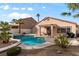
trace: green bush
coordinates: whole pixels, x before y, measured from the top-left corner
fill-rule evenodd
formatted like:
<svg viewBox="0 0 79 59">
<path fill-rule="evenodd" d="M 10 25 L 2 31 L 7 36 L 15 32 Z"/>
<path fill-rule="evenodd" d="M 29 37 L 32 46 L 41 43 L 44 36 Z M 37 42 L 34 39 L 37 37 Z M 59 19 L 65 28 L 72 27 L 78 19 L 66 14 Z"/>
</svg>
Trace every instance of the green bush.
<svg viewBox="0 0 79 59">
<path fill-rule="evenodd" d="M 7 55 L 10 56 L 14 56 L 18 55 L 21 51 L 21 47 L 12 47 L 14 48 L 11 48 L 7 51 Z"/>
<path fill-rule="evenodd" d="M 75 36 L 76 35 L 72 32 L 68 32 L 68 34 L 67 32 L 68 38 L 74 38 Z"/>
<path fill-rule="evenodd" d="M 2 43 L 8 43 L 11 37 L 9 31 L 10 30 L 9 23 L 1 21 L 0 24 L 0 28 L 1 26 L 0 31 L 0 40 L 2 40 Z"/>
<path fill-rule="evenodd" d="M 55 38 L 55 41 L 56 45 L 60 46 L 58 47 L 66 48 L 70 46 L 70 44 L 67 38 L 62 35 L 58 36 L 60 37 Z"/>
</svg>

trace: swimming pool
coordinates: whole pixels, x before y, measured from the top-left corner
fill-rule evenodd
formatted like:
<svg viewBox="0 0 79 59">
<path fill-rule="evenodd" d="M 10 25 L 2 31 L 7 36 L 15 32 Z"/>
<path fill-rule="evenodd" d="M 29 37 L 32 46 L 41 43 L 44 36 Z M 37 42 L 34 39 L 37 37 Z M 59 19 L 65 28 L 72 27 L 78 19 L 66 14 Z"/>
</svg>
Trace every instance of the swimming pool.
<svg viewBox="0 0 79 59">
<path fill-rule="evenodd" d="M 45 42 L 44 37 L 36 37 L 29 35 L 31 36 L 27 35 L 28 36 L 22 35 L 18 35 L 13 37 L 16 39 L 20 39 L 22 43 L 22 44 L 31 45 L 36 45 L 41 44 Z"/>
</svg>

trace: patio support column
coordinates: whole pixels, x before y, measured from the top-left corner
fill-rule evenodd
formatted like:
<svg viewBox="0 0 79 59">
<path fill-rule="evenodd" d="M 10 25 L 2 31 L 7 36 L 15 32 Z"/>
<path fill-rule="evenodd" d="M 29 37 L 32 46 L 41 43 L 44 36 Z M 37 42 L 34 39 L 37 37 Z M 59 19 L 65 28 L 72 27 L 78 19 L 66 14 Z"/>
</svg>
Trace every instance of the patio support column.
<svg viewBox="0 0 79 59">
<path fill-rule="evenodd" d="M 51 25 L 51 37 L 53 37 L 53 25 Z"/>
<path fill-rule="evenodd" d="M 39 34 L 41 37 L 41 26 L 39 26 Z"/>
</svg>

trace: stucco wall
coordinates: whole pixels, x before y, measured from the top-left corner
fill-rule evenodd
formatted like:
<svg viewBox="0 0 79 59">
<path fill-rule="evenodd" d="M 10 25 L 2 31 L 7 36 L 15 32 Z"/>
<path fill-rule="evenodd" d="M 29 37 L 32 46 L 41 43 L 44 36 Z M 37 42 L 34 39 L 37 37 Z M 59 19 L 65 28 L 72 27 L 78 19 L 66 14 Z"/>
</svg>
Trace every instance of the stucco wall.
<svg viewBox="0 0 79 59">
<path fill-rule="evenodd" d="M 31 33 L 31 29 L 21 29 L 21 33 L 25 33 L 23 32 L 27 33 Z M 19 29 L 11 29 L 10 32 L 16 34 L 20 33 L 19 32 Z"/>
<path fill-rule="evenodd" d="M 31 17 L 27 18 L 22 19 L 23 25 L 22 23 L 20 27 L 22 28 L 20 29 L 31 29 L 38 23 Z"/>
<path fill-rule="evenodd" d="M 37 30 L 37 34 L 39 34 L 39 25 L 52 24 L 56 24 L 56 25 L 61 27 L 66 26 L 72 27 L 71 28 L 71 32 L 75 33 L 76 35 L 76 24 L 63 21 L 52 19 L 46 19 L 48 20 L 44 20 L 35 26 L 36 27 L 38 31 Z"/>
<path fill-rule="evenodd" d="M 46 35 L 47 31 L 46 28 L 42 27 L 41 30 L 41 31 L 42 36 L 45 32 Z"/>
</svg>

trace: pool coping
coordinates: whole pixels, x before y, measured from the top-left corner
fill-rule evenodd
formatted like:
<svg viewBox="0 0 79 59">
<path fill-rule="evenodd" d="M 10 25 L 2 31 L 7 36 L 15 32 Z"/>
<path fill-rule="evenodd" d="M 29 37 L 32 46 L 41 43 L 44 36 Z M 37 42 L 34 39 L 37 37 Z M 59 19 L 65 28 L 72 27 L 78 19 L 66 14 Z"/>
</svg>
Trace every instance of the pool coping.
<svg viewBox="0 0 79 59">
<path fill-rule="evenodd" d="M 39 49 L 47 47 L 55 44 L 55 43 L 50 42 L 46 41 L 47 36 L 46 38 L 43 36 L 39 36 L 35 34 L 23 34 L 27 36 L 28 35 L 33 35 L 35 37 L 44 37 L 45 38 L 45 42 L 44 43 L 32 46 L 30 45 L 26 45 L 21 43 L 19 46 L 20 47 L 23 49 L 30 50 L 35 49 Z"/>
<path fill-rule="evenodd" d="M 37 45 L 32 46 L 23 44 L 20 44 L 19 47 L 21 47 L 23 49 L 29 50 L 36 49 L 40 49 L 50 46 L 55 44 L 48 42 L 47 42 Z"/>
<path fill-rule="evenodd" d="M 45 39 L 45 42 L 41 44 L 35 45 L 34 46 L 22 44 L 18 45 L 23 49 L 28 49 L 26 50 L 35 49 L 40 49 L 46 47 L 47 47 L 55 44 L 51 42 L 47 42 Z M 38 36 L 34 34 L 25 34 L 26 36 L 29 35 L 33 35 L 35 37 L 44 37 L 46 39 L 44 36 Z"/>
<path fill-rule="evenodd" d="M 29 50 L 36 49 L 40 49 L 50 46 L 55 45 L 54 40 L 53 42 L 49 41 L 46 41 L 46 42 L 38 45 L 32 46 L 27 45 L 23 44 L 18 45 L 23 49 Z M 69 40 L 69 41 L 71 44 L 71 46 L 79 46 L 79 43 L 75 44 L 76 42 L 76 40 Z M 53 39 L 55 38 L 50 38 Z"/>
<path fill-rule="evenodd" d="M 34 49 L 40 49 L 53 45 L 55 45 L 54 38 L 48 37 L 40 36 L 33 34 L 24 34 L 27 35 L 34 35 L 34 37 L 44 37 L 46 42 L 43 43 L 38 45 L 33 46 L 22 44 L 18 45 L 23 49 L 31 50 Z M 70 43 L 73 43 L 70 45 L 74 46 L 78 46 L 79 44 L 78 42 L 78 44 L 74 44 L 72 40 L 70 40 Z"/>
</svg>

